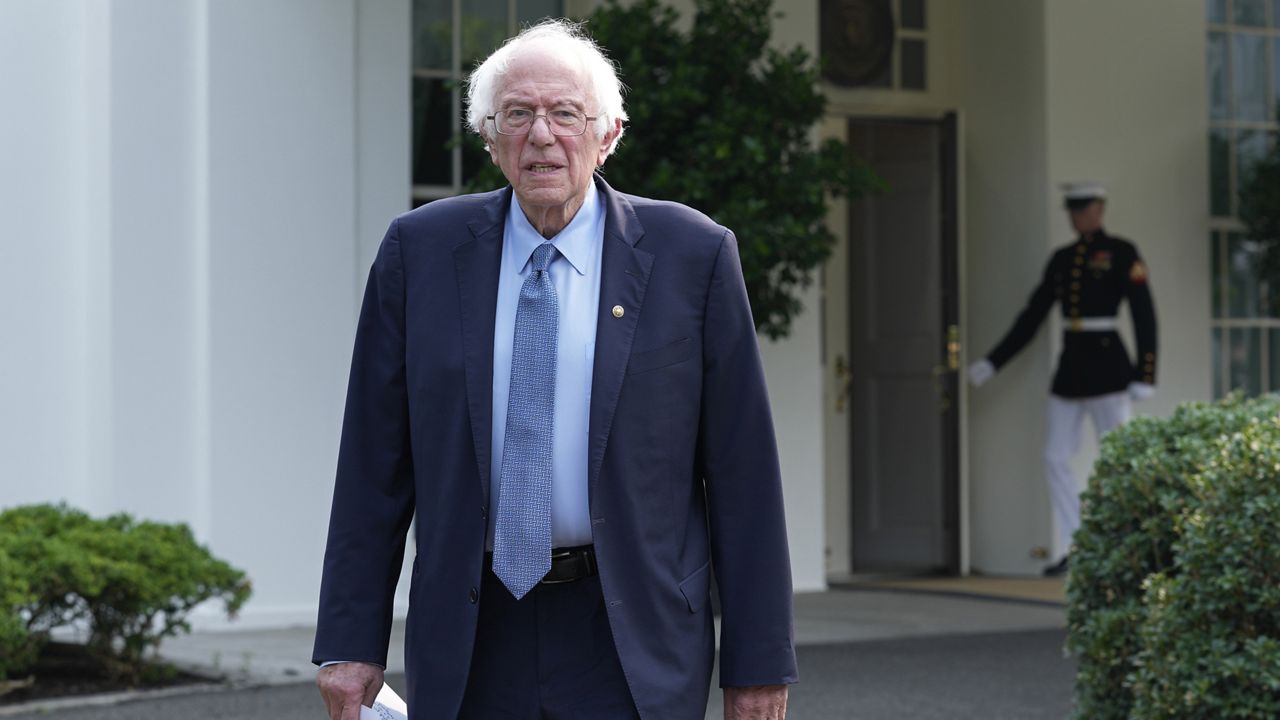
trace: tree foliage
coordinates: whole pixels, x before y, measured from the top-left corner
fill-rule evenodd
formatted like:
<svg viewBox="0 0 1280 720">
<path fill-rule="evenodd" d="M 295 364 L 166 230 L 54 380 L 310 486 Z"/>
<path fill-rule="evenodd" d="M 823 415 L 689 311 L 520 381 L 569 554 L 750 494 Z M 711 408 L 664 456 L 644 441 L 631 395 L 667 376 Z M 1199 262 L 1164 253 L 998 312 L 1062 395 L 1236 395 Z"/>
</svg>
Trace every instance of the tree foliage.
<svg viewBox="0 0 1280 720">
<path fill-rule="evenodd" d="M 770 47 L 771 0 L 696 0 L 691 29 L 681 30 L 677 11 L 654 0 L 642 0 L 626 5 L 610 0 L 590 15 L 585 28 L 616 62 L 625 86 L 630 129 L 601 171 L 618 191 L 688 204 L 735 231 L 757 330 L 774 339 L 786 336 L 801 306 L 800 293 L 811 283 L 814 271 L 829 255 L 835 240 L 825 221 L 829 197 L 854 197 L 879 187 L 879 179 L 840 142 L 831 140 L 816 145 L 811 137 L 826 108 L 815 59 L 800 46 L 784 51 Z M 500 173 L 490 166 L 471 182 L 472 189 L 489 189 L 504 184 Z"/>
</svg>

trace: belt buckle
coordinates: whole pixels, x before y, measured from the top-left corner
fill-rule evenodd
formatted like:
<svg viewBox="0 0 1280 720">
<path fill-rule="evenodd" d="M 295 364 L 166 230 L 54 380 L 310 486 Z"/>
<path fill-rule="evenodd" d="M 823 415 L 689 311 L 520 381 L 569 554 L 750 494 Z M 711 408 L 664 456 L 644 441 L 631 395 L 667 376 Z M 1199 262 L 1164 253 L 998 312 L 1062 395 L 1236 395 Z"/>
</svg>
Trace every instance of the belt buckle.
<svg viewBox="0 0 1280 720">
<path fill-rule="evenodd" d="M 554 579 L 545 579 L 539 580 L 539 584 L 548 585 L 565 584 L 575 582 L 582 578 Z"/>
<path fill-rule="evenodd" d="M 545 575 L 539 584 L 547 585 L 564 584 L 574 582 L 581 578 L 555 579 L 547 579 Z M 558 559 L 565 559 L 571 557 L 574 551 L 570 550 L 562 550 L 561 552 L 551 552 L 551 560 L 553 564 Z M 549 570 L 548 575 L 551 575 Z"/>
</svg>

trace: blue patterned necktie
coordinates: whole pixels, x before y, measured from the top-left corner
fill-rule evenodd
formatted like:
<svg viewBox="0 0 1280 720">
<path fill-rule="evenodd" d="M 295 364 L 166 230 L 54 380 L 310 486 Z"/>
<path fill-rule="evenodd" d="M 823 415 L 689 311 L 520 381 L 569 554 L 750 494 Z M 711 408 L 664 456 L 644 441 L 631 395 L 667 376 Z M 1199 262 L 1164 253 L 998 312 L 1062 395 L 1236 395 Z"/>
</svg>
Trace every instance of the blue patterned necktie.
<svg viewBox="0 0 1280 720">
<path fill-rule="evenodd" d="M 532 253 L 532 270 L 521 286 L 515 323 L 508 405 L 495 532 L 493 570 L 518 600 L 528 593 L 550 570 L 551 544 L 551 482 L 558 326 L 558 299 L 548 271 L 556 251 L 551 243 L 542 243 Z"/>
</svg>

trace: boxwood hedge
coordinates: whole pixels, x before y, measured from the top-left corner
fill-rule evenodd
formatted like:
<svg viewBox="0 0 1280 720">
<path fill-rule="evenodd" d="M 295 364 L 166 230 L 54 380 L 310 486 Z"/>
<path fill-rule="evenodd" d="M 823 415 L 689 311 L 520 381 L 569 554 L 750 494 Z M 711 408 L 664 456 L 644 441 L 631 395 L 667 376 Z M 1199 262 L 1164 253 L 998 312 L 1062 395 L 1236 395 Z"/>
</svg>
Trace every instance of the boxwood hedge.
<svg viewBox="0 0 1280 720">
<path fill-rule="evenodd" d="M 1219 467 L 1224 444 L 1246 432 L 1259 433 L 1260 424 L 1273 421 L 1280 412 L 1280 400 L 1272 396 L 1250 399 L 1235 395 L 1217 403 L 1187 403 L 1167 418 L 1138 418 L 1106 436 L 1089 487 L 1082 496 L 1082 525 L 1075 537 L 1071 571 L 1067 585 L 1069 635 L 1067 649 L 1079 658 L 1075 697 L 1075 717 L 1102 720 L 1138 717 L 1256 717 L 1248 714 L 1140 715 L 1136 705 L 1137 694 L 1164 685 L 1141 679 L 1140 664 L 1154 660 L 1148 649 L 1157 625 L 1172 632 L 1171 616 L 1161 608 L 1184 569 L 1183 551 L 1187 530 L 1202 520 L 1234 467 Z M 1194 646 L 1207 653 L 1210 641 L 1201 625 L 1177 626 L 1177 633 L 1193 644 L 1179 646 L 1183 652 Z M 1197 575 L 1175 586 L 1185 593 L 1205 576 Z M 1237 548 L 1219 559 L 1229 565 L 1246 548 Z M 1230 508 L 1222 507 L 1214 517 L 1234 517 Z M 1239 522 L 1256 523 L 1261 517 L 1239 515 Z M 1170 657 L 1164 649 L 1149 649 L 1164 658 Z M 1251 608 L 1234 608 L 1247 615 Z M 1258 479 L 1237 481 L 1260 484 Z"/>
<path fill-rule="evenodd" d="M 189 630 L 188 615 L 198 605 L 209 600 L 221 600 L 229 617 L 233 617 L 251 595 L 251 585 L 244 572 L 219 559 L 197 543 L 187 525 L 137 521 L 124 513 L 98 519 L 64 505 L 29 505 L 0 512 L 0 680 L 28 672 L 36 653 L 54 628 L 72 626 L 87 630 L 88 646 L 113 674 L 130 681 L 142 680 L 148 651 L 154 651 L 163 639 Z"/>
</svg>

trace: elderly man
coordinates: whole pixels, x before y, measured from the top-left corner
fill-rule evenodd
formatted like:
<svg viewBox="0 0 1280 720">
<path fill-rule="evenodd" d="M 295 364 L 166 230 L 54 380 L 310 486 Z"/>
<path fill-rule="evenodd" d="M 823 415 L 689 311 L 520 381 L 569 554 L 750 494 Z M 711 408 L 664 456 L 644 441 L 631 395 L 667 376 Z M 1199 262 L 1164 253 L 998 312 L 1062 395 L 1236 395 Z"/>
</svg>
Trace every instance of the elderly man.
<svg viewBox="0 0 1280 720">
<path fill-rule="evenodd" d="M 314 660 L 323 665 L 317 680 L 332 720 L 354 720 L 382 686 L 396 580 L 411 518 L 417 517 L 406 639 L 407 701 L 412 718 L 553 718 L 702 720 L 716 645 L 708 588 L 714 572 L 721 596 L 720 675 L 728 718 L 783 718 L 788 684 L 796 681 L 789 567 L 778 460 L 758 349 L 733 233 L 688 207 L 616 193 L 596 173 L 624 133 L 621 83 L 602 52 L 573 25 L 553 20 L 527 30 L 491 55 L 470 77 L 467 117 L 511 185 L 495 192 L 440 200 L 396 218 L 385 237 L 371 271 L 356 338 L 324 570 Z"/>
</svg>

